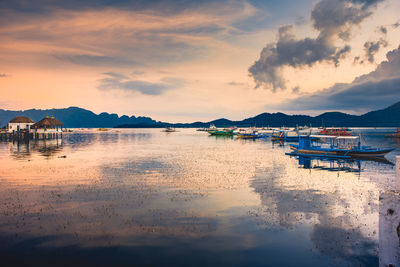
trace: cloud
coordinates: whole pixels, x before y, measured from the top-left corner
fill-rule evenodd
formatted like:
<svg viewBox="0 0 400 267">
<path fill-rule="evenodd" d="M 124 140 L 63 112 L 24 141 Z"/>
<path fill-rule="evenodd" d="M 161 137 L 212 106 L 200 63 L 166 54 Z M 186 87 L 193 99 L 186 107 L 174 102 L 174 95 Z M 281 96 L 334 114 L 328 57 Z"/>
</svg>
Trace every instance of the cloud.
<svg viewBox="0 0 400 267">
<path fill-rule="evenodd" d="M 292 89 L 292 93 L 297 94 L 300 92 L 300 88 L 301 87 L 297 86 L 293 88 Z"/>
<path fill-rule="evenodd" d="M 103 73 L 103 74 L 119 80 L 128 79 L 129 79 L 129 77 L 123 74 L 114 72 L 105 72 L 107 73 Z"/>
<path fill-rule="evenodd" d="M 285 80 L 282 75 L 282 68 L 286 66 L 294 67 L 311 66 L 318 62 L 330 62 L 337 66 L 342 58 L 351 50 L 350 46 L 345 44 L 341 48 L 335 45 L 336 40 L 348 41 L 351 36 L 351 29 L 355 26 L 360 24 L 365 18 L 369 17 L 372 13 L 371 8 L 382 0 L 323 0 L 315 4 L 311 13 L 311 17 L 313 24 L 313 28 L 318 31 L 318 36 L 314 38 L 297 39 L 294 33 L 294 25 L 286 25 L 279 28 L 276 42 L 268 43 L 263 49 L 260 54 L 260 58 L 248 69 L 255 82 L 257 87 L 269 88 L 273 91 L 286 88 Z"/>
<path fill-rule="evenodd" d="M 336 84 L 328 89 L 322 90 L 313 94 L 300 97 L 286 102 L 275 107 L 287 110 L 335 110 L 362 111 L 380 108 L 390 105 L 400 100 L 400 47 L 387 53 L 387 60 L 379 64 L 375 70 L 365 75 L 357 77 L 352 83 L 346 84 Z"/>
<path fill-rule="evenodd" d="M 9 75 L 4 73 L 0 73 L 0 78 L 8 77 Z"/>
<path fill-rule="evenodd" d="M 386 35 L 387 33 L 387 27 L 383 26 L 381 26 L 380 28 L 379 26 L 379 30 L 382 34 Z"/>
<path fill-rule="evenodd" d="M 99 80 L 100 83 L 97 88 L 104 91 L 115 90 L 122 90 L 128 92 L 139 92 L 146 95 L 160 95 L 169 90 L 180 87 L 184 85 L 184 81 L 181 79 L 173 77 L 167 77 L 163 78 L 158 82 L 151 82 L 139 80 L 132 80 L 128 77 L 123 74 L 113 72 L 103 73 L 109 77 Z"/>
<path fill-rule="evenodd" d="M 375 54 L 379 52 L 379 51 L 382 47 L 386 47 L 388 46 L 388 42 L 386 41 L 387 29 L 385 26 L 381 26 L 377 28 L 379 32 L 383 37 L 376 41 L 368 41 L 364 43 L 365 60 L 366 60 L 370 63 L 374 63 L 375 61 Z M 354 63 L 358 63 L 362 64 L 366 61 L 362 60 L 360 56 L 356 56 L 354 59 Z"/>
<path fill-rule="evenodd" d="M 364 47 L 365 55 L 366 53 L 366 58 L 370 63 L 374 63 L 375 61 L 375 57 L 374 59 L 375 54 L 379 51 L 381 47 L 387 47 L 388 44 L 386 40 L 382 39 L 379 40 L 374 42 L 365 42 Z"/>
<path fill-rule="evenodd" d="M 68 55 L 64 54 L 55 54 L 54 57 L 60 60 L 69 62 L 80 65 L 93 66 L 134 66 L 139 65 L 139 63 L 129 59 L 120 57 L 118 56 L 103 56 L 83 54 L 74 55 L 72 54 Z"/>
<path fill-rule="evenodd" d="M 2 43 L 7 48 L 5 54 L 17 62 L 22 48 L 27 55 L 37 58 L 36 62 L 51 61 L 47 58 L 58 59 L 51 64 L 59 64 L 59 60 L 70 63 L 87 66 L 126 67 L 157 67 L 195 60 L 205 55 L 209 50 L 220 50 L 222 45 L 231 46 L 226 40 L 244 32 L 234 24 L 248 18 L 256 17 L 257 9 L 245 0 L 215 1 L 182 1 L 178 2 L 172 1 L 89 1 L 90 3 L 79 1 L 36 1 L 28 3 L 21 1 L 0 2 L 0 19 Z"/>
</svg>

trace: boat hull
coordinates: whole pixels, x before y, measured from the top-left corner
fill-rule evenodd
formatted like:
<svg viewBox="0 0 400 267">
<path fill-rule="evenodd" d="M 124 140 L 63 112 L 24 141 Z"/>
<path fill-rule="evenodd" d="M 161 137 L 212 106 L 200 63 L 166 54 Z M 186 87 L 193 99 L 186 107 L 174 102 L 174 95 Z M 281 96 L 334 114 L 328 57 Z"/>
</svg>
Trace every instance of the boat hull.
<svg viewBox="0 0 400 267">
<path fill-rule="evenodd" d="M 254 139 L 261 138 L 261 136 L 260 135 L 244 134 L 237 134 L 237 136 L 236 134 L 237 138 L 242 139 Z"/>
<path fill-rule="evenodd" d="M 295 147 L 291 147 L 297 154 L 310 155 L 331 156 L 338 156 L 359 157 L 382 157 L 386 154 L 392 151 L 394 149 L 380 149 L 367 151 L 357 150 L 329 150 L 307 149 L 298 149 Z"/>
<path fill-rule="evenodd" d="M 233 131 L 209 131 L 207 132 L 211 135 L 218 136 L 232 136 L 234 135 Z"/>
</svg>

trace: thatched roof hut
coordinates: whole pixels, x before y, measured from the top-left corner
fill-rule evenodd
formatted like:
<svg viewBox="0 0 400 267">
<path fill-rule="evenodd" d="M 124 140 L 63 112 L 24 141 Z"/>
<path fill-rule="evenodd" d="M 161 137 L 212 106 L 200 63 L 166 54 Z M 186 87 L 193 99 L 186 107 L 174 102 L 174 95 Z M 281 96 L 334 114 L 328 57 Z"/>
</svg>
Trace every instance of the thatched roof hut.
<svg viewBox="0 0 400 267">
<path fill-rule="evenodd" d="M 59 126 L 63 126 L 63 123 L 62 123 L 53 117 L 51 117 L 51 118 L 47 116 L 41 120 L 33 125 L 32 128 L 54 128 Z"/>
<path fill-rule="evenodd" d="M 8 123 L 34 123 L 34 121 L 28 117 L 22 116 L 18 116 L 14 118 Z"/>
</svg>

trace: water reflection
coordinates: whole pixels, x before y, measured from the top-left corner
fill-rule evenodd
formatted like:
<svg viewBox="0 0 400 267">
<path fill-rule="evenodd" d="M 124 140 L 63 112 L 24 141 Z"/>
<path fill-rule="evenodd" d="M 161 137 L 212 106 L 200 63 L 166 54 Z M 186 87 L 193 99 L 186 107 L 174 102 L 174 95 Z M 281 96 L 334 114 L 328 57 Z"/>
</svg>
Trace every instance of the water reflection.
<svg viewBox="0 0 400 267">
<path fill-rule="evenodd" d="M 384 177 L 393 175 L 393 166 L 375 162 L 352 162 L 353 166 L 331 168 L 330 163 L 304 159 L 299 169 L 299 159 L 285 156 L 286 146 L 274 145 L 265 140 L 245 142 L 230 138 L 209 138 L 206 134 L 187 129 L 168 135 L 154 128 L 102 132 L 91 131 L 68 133 L 60 143 L 36 143 L 10 148 L 8 143 L 0 143 L 0 255 L 12 263 L 42 262 L 44 258 L 54 262 L 60 258 L 69 265 L 84 261 L 111 264 L 117 262 L 123 265 L 206 265 L 299 266 L 354 265 L 373 266 L 377 264 L 378 192 Z M 291 257 L 282 257 L 282 253 Z"/>
<path fill-rule="evenodd" d="M 55 156 L 61 152 L 63 147 L 63 143 L 61 139 L 53 139 L 49 140 L 33 140 L 29 142 L 9 142 L 10 154 L 12 158 L 19 160 L 24 160 L 28 159 L 29 160 L 32 156 L 32 154 L 37 154 L 48 159 Z"/>
<path fill-rule="evenodd" d="M 317 157 L 299 155 L 294 157 L 297 158 L 299 166 L 306 169 L 316 169 L 328 171 L 335 171 L 357 172 L 361 172 L 367 164 L 375 163 L 379 163 L 383 165 L 395 166 L 392 162 L 383 157 L 369 157 L 346 159 L 338 159 L 319 157 L 315 156 Z"/>
</svg>

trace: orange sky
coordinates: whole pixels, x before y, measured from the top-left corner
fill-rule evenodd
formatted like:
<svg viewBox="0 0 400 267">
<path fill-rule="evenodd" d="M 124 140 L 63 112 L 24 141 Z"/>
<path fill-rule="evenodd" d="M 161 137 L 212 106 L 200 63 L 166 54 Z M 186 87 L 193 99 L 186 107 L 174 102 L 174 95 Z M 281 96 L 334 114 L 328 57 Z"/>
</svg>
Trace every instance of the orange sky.
<svg viewBox="0 0 400 267">
<path fill-rule="evenodd" d="M 310 1 L 296 4 L 304 7 L 288 6 L 284 11 L 274 6 L 261 6 L 255 2 L 239 1 L 204 2 L 174 11 L 152 6 L 139 9 L 116 6 L 87 7 L 83 8 L 49 7 L 41 11 L 32 11 L 28 13 L 16 7 L 2 4 L 0 14 L 6 14 L 0 21 L 4 26 L 0 28 L 0 109 L 57 108 L 77 106 L 99 113 L 105 112 L 139 116 L 149 116 L 157 120 L 176 122 L 187 122 L 225 117 L 232 119 L 241 119 L 263 112 L 277 111 L 273 106 L 291 99 L 329 87 L 337 83 L 349 83 L 356 77 L 374 70 L 379 62 L 385 59 L 386 52 L 397 47 L 400 42 L 399 28 L 388 27 L 400 19 L 397 13 L 400 8 L 400 1 L 388 0 L 378 4 L 371 15 L 351 30 L 352 37 L 346 42 L 352 46 L 352 50 L 337 67 L 328 62 L 318 62 L 310 66 L 293 67 L 287 66 L 280 69 L 289 89 L 274 92 L 267 87 L 255 89 L 255 82 L 247 70 L 259 57 L 261 51 L 266 44 L 275 41 L 278 27 L 285 24 L 294 24 L 298 38 L 317 36 L 309 17 L 314 4 Z M 363 54 L 363 42 L 375 40 L 381 36 L 377 28 L 383 25 L 391 29 L 385 36 L 388 45 L 375 54 L 375 63 L 353 65 L 353 58 Z M 300 87 L 299 92 L 294 92 L 289 88 Z M 307 112 L 299 110 L 292 113 L 302 113 Z M 303 22 L 295 24 L 300 17 Z M 337 40 L 338 46 L 343 40 Z"/>
</svg>

